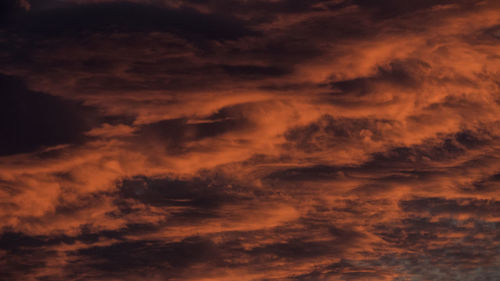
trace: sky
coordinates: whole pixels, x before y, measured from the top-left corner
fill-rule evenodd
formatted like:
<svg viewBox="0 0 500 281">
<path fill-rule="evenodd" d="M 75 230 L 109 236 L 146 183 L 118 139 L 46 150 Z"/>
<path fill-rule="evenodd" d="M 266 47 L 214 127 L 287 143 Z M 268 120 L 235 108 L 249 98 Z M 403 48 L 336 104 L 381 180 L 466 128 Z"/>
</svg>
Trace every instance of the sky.
<svg viewBox="0 0 500 281">
<path fill-rule="evenodd" d="M 500 1 L 494 0 L 137 0 L 1 0 L 0 9 L 0 281 L 490 281 L 500 280 Z"/>
</svg>

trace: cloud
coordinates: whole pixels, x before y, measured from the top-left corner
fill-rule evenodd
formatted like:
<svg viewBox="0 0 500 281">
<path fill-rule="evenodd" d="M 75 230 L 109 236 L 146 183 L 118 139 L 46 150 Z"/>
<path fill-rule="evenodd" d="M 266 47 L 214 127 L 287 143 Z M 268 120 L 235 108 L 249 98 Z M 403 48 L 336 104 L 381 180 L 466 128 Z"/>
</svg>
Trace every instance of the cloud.
<svg viewBox="0 0 500 281">
<path fill-rule="evenodd" d="M 235 39 L 242 36 L 255 34 L 241 22 L 233 18 L 221 15 L 211 15 L 203 14 L 191 9 L 172 9 L 123 1 L 119 2 L 78 5 L 72 4 L 65 4 L 55 8 L 40 10 L 29 16 L 21 17 L 12 26 L 14 30 L 40 36 L 54 37 L 88 32 L 115 32 L 121 29 L 126 32 L 171 32 L 194 38 L 219 40 L 228 39 Z"/>
<path fill-rule="evenodd" d="M 86 0 L 62 1 L 31 1 L 29 12 L 16 1 L 2 2 L 0 49 L 0 112 L 0 269 L 9 280 L 90 280 L 94 281 L 131 280 L 253 281 L 304 280 L 473 280 L 498 280 L 498 219 L 500 124 L 498 49 L 499 5 L 494 1 L 420 1 L 360 0 L 296 1 Z"/>
</svg>

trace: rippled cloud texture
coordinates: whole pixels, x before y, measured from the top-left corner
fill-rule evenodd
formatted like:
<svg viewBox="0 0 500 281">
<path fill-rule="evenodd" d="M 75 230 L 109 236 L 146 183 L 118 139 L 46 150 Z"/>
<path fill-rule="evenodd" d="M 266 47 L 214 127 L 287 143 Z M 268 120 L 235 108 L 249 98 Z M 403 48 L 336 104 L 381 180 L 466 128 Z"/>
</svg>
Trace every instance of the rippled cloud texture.
<svg viewBox="0 0 500 281">
<path fill-rule="evenodd" d="M 500 281 L 500 2 L 494 0 L 254 0 L 134 0 L 2 0 L 0 32 L 0 281 L 134 281 L 138 280 L 227 281 L 334 281 L 339 280 Z"/>
</svg>

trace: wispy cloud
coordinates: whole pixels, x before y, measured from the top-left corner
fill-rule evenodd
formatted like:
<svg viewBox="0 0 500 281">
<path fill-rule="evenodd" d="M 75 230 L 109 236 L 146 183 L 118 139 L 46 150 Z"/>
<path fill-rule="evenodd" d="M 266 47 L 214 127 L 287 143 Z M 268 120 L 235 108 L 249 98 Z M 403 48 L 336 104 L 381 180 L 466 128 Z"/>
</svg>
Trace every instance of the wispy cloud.
<svg viewBox="0 0 500 281">
<path fill-rule="evenodd" d="M 306 1 L 248 1 L 230 0 L 196 1 L 7 1 L 2 6 L 0 53 L 0 271 L 7 280 L 144 280 L 268 280 L 432 280 L 483 281 L 499 279 L 500 175 L 500 120 L 499 55 L 500 5 L 494 1 L 364 1 L 360 0 Z"/>
</svg>

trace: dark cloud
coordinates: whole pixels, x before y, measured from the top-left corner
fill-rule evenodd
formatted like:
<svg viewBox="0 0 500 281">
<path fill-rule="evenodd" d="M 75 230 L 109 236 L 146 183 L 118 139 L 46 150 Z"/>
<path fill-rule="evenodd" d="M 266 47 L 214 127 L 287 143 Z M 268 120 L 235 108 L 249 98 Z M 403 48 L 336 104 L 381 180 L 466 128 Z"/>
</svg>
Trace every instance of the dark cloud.
<svg viewBox="0 0 500 281">
<path fill-rule="evenodd" d="M 450 135 L 442 136 L 442 138 L 435 138 L 429 139 L 418 145 L 401 147 L 396 147 L 382 153 L 374 153 L 372 160 L 364 164 L 364 168 L 387 169 L 398 167 L 402 169 L 409 168 L 421 168 L 434 161 L 438 162 L 452 160 L 464 155 L 470 150 L 476 149 L 488 145 L 489 141 L 486 134 L 480 134 L 470 131 L 463 131 Z"/>
<path fill-rule="evenodd" d="M 272 66 L 243 65 L 222 65 L 222 69 L 227 73 L 231 75 L 243 77 L 253 78 L 257 79 L 263 77 L 278 77 L 287 74 L 291 73 L 291 70 L 283 68 Z"/>
<path fill-rule="evenodd" d="M 299 259 L 305 259 L 309 258 L 325 256 L 334 253 L 337 247 L 332 246 L 333 241 L 317 242 L 309 242 L 303 241 L 296 239 L 298 240 L 291 240 L 286 242 L 267 245 L 265 247 L 259 248 L 253 250 L 254 254 L 263 255 L 269 255 L 292 260 Z"/>
<path fill-rule="evenodd" d="M 306 232 L 325 231 L 324 235 L 321 240 L 315 240 L 308 236 L 296 231 L 295 229 L 283 228 L 279 228 L 274 231 L 279 233 L 291 235 L 292 237 L 284 241 L 278 241 L 260 246 L 254 248 L 246 252 L 251 257 L 255 259 L 262 259 L 270 261 L 275 260 L 287 260 L 294 261 L 304 259 L 315 259 L 341 257 L 364 239 L 367 238 L 365 234 L 347 226 L 336 226 L 315 222 L 314 219 L 309 219 L 303 218 L 301 221 Z"/>
<path fill-rule="evenodd" d="M 295 181 L 319 181 L 324 180 L 329 181 L 337 179 L 343 176 L 343 171 L 346 171 L 345 167 L 329 166 L 310 166 L 312 167 L 295 168 L 278 171 L 272 173 L 267 176 L 267 179 L 272 180 Z"/>
<path fill-rule="evenodd" d="M 462 199 L 455 200 L 440 198 L 421 198 L 419 199 L 409 200 L 400 202 L 400 205 L 404 211 L 411 212 L 427 212 L 433 215 L 446 214 L 467 214 L 485 216 L 500 216 L 500 202 L 491 200 L 483 200 L 462 198 Z"/>
<path fill-rule="evenodd" d="M 471 185 L 463 186 L 463 190 L 471 192 L 477 192 L 481 193 L 488 192 L 492 192 L 496 191 L 500 189 L 500 172 L 499 174 L 489 175 L 472 183 Z"/>
<path fill-rule="evenodd" d="M 394 61 L 387 65 L 378 67 L 376 74 L 372 76 L 332 82 L 330 85 L 333 89 L 339 91 L 339 93 L 334 93 L 332 97 L 331 97 L 334 102 L 336 100 L 348 102 L 351 97 L 353 103 L 357 98 L 362 97 L 368 94 L 376 93 L 378 87 L 389 86 L 394 87 L 397 89 L 412 89 L 420 86 L 420 82 L 423 70 L 430 67 L 430 65 L 424 61 L 414 60 L 410 60 L 406 61 Z"/>
<path fill-rule="evenodd" d="M 42 93 L 29 90 L 23 82 L 18 78 L 2 75 L 0 77 L 1 96 L 2 100 L 0 107 L 1 117 L 0 133 L 2 137 L 0 141 L 0 155 L 9 155 L 18 153 L 31 152 L 37 149 L 62 144 L 72 144 L 83 140 L 83 133 L 91 128 L 95 121 L 97 115 L 95 109 L 84 106 L 78 103 Z"/>
<path fill-rule="evenodd" d="M 380 262 L 387 265 L 396 265 L 399 271 L 417 280 L 448 280 L 450 276 L 456 280 L 492 280 L 492 268 L 496 265 L 495 258 L 499 248 L 492 242 L 496 240 L 496 226 L 473 218 L 462 220 L 442 218 L 437 220 L 432 220 L 428 217 L 411 217 L 400 221 L 389 228 L 381 225 L 377 227 L 377 232 L 385 241 L 406 251 L 412 250 L 396 256 L 390 255 L 381 258 Z M 483 235 L 478 237 L 475 235 Z"/>
<path fill-rule="evenodd" d="M 87 32 L 102 32 L 106 33 L 121 32 L 171 32 L 194 40 L 199 39 L 203 40 L 210 39 L 214 40 L 235 39 L 244 36 L 255 35 L 256 33 L 248 28 L 245 23 L 229 16 L 204 14 L 191 9 L 173 9 L 157 6 L 125 2 L 115 2 L 83 5 L 71 4 L 62 5 L 53 9 L 35 10 L 14 20 L 10 27 L 14 32 L 27 33 L 32 36 L 47 37 L 69 36 L 74 37 Z"/>
<path fill-rule="evenodd" d="M 0 269 L 3 273 L 0 280 L 19 280 L 39 269 L 44 268 L 47 264 L 47 259 L 52 258 L 55 254 L 55 252 L 47 247 L 59 244 L 64 242 L 72 244 L 73 240 L 62 237 L 33 236 L 29 236 L 22 233 L 10 232 L 4 232 L 0 237 Z"/>
<path fill-rule="evenodd" d="M 202 6 L 212 11 L 228 14 L 229 13 L 237 15 L 241 17 L 250 18 L 252 22 L 261 24 L 271 22 L 276 19 L 277 16 L 286 16 L 290 15 L 295 16 L 305 13 L 327 11 L 335 11 L 346 7 L 350 5 L 349 1 L 336 1 L 314 0 L 301 1 L 299 0 L 265 1 L 259 0 L 255 1 L 227 0 L 207 1 L 189 0 L 184 2 L 184 4 Z"/>
<path fill-rule="evenodd" d="M 285 136 L 288 142 L 287 146 L 289 145 L 308 152 L 327 150 L 337 146 L 341 146 L 346 143 L 362 142 L 364 138 L 368 136 L 375 141 L 384 137 L 383 134 L 384 127 L 392 127 L 395 123 L 390 120 L 358 119 L 350 118 L 335 118 L 330 115 L 324 115 L 318 120 L 306 126 L 294 128 L 288 131 Z"/>
<path fill-rule="evenodd" d="M 428 9 L 442 5 L 446 5 L 453 4 L 463 5 L 472 4 L 480 1 L 474 0 L 465 0 L 455 1 L 452 3 L 446 0 L 411 0 L 407 1 L 387 0 L 354 0 L 353 2 L 360 6 L 369 8 L 374 10 L 378 16 L 385 18 L 400 16 L 410 13 L 420 12 L 420 11 Z"/>
<path fill-rule="evenodd" d="M 469 131 L 465 131 L 439 138 L 433 138 L 419 145 L 395 147 L 391 148 L 386 151 L 372 153 L 370 159 L 359 165 L 315 165 L 297 168 L 292 168 L 275 171 L 266 176 L 268 180 L 299 181 L 330 181 L 361 177 L 378 182 L 374 185 L 370 184 L 371 188 L 382 187 L 389 183 L 413 183 L 424 182 L 443 174 L 442 170 L 430 168 L 433 163 L 453 160 L 465 155 L 471 150 L 483 147 L 488 144 L 488 140 L 481 138 L 475 133 Z M 364 136 L 360 133 L 364 130 L 369 130 L 371 138 L 375 140 L 384 136 L 378 128 L 385 125 L 392 126 L 391 122 L 383 120 L 343 119 L 336 119 L 326 116 L 319 121 L 307 126 L 290 130 L 286 136 L 289 142 L 285 147 L 295 147 L 307 152 L 326 151 L 333 149 L 341 149 L 343 145 L 349 144 L 362 143 Z"/>
<path fill-rule="evenodd" d="M 240 104 L 222 108 L 216 112 L 208 116 L 189 120 L 190 119 L 184 118 L 165 120 L 158 122 L 141 126 L 136 133 L 138 139 L 142 139 L 148 141 L 160 142 L 166 149 L 166 153 L 178 153 L 201 149 L 211 149 L 200 147 L 190 147 L 190 144 L 206 139 L 215 138 L 230 133 L 240 132 L 251 129 L 255 126 L 250 119 L 246 117 L 244 112 L 249 110 L 258 105 L 252 104 Z"/>
<path fill-rule="evenodd" d="M 213 209 L 225 204 L 238 202 L 239 200 L 250 199 L 242 192 L 242 189 L 232 185 L 221 183 L 211 180 L 196 179 L 187 181 L 166 178 L 164 179 L 151 179 L 138 177 L 138 178 L 123 181 L 120 187 L 120 196 L 123 198 L 131 198 L 149 205 L 158 206 L 176 206 L 206 209 Z"/>
<path fill-rule="evenodd" d="M 110 246 L 97 246 L 77 251 L 73 253 L 77 259 L 77 263 L 73 265 L 82 268 L 88 268 L 93 276 L 100 278 L 123 278 L 130 274 L 146 276 L 154 276 L 154 274 L 159 272 L 166 278 L 174 278 L 198 264 L 211 264 L 219 262 L 214 257 L 220 257 L 219 253 L 220 249 L 212 241 L 198 237 L 190 237 L 178 242 L 166 243 L 162 241 L 149 241 L 125 242 L 114 244 Z"/>
</svg>

